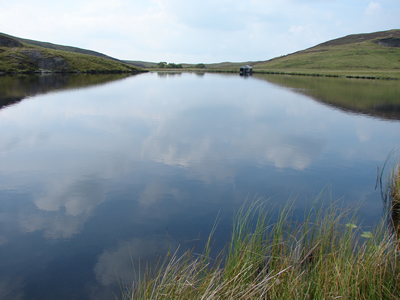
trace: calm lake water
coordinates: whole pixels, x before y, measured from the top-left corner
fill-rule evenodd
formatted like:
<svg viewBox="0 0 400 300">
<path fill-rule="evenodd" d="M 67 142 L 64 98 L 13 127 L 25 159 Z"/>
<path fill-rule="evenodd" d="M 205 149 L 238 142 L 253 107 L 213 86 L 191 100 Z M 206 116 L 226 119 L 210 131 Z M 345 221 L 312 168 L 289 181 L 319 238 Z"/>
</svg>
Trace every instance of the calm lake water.
<svg viewBox="0 0 400 300">
<path fill-rule="evenodd" d="M 229 240 L 233 213 L 248 198 L 260 197 L 271 198 L 271 205 L 279 205 L 296 196 L 295 211 L 301 215 L 316 195 L 323 191 L 327 194 L 326 201 L 342 198 L 343 204 L 361 205 L 360 218 L 366 228 L 381 220 L 382 204 L 379 190 L 375 190 L 377 166 L 382 166 L 389 153 L 400 146 L 400 82 L 384 81 L 315 78 L 277 75 L 244 77 L 238 75 L 186 73 L 147 73 L 135 76 L 113 75 L 93 75 L 0 77 L 0 299 L 112 299 L 119 291 L 117 276 L 129 285 L 139 261 L 151 261 L 168 250 L 167 233 L 171 248 L 183 251 L 193 246 L 200 236 L 199 247 L 208 235 L 216 219 L 220 220 L 215 236 L 215 251 L 220 251 Z"/>
</svg>

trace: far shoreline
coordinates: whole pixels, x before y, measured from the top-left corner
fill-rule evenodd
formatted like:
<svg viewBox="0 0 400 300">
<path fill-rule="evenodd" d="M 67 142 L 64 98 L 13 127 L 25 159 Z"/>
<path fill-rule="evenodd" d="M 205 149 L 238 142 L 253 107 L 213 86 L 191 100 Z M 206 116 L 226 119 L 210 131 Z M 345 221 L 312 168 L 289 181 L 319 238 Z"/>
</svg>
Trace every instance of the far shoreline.
<svg viewBox="0 0 400 300">
<path fill-rule="evenodd" d="M 362 71 L 358 72 L 352 71 L 351 70 L 339 71 L 335 70 L 318 72 L 310 70 L 266 70 L 261 70 L 253 69 L 253 74 L 285 75 L 298 76 L 322 77 L 333 78 L 363 79 L 376 80 L 400 80 L 400 73 L 393 76 L 392 72 L 378 71 L 377 69 L 376 73 L 367 73 Z M 191 68 L 168 69 L 160 68 L 144 68 L 148 72 L 163 72 L 167 73 L 176 72 L 185 72 L 218 73 L 235 73 L 239 74 L 239 69 L 211 69 L 203 68 L 205 69 Z"/>
</svg>

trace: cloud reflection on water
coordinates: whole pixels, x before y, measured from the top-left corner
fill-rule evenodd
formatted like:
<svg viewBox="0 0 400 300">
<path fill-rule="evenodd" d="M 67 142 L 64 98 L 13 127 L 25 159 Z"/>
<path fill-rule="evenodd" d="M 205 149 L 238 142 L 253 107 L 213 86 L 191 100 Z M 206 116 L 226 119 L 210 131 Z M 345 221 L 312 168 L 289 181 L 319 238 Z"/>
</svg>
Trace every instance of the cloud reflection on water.
<svg viewBox="0 0 400 300">
<path fill-rule="evenodd" d="M 100 255 L 94 268 L 94 272 L 98 281 L 103 285 L 108 286 L 117 284 L 119 279 L 126 283 L 132 282 L 136 279 L 137 280 L 140 272 L 143 272 L 146 267 L 147 263 L 155 263 L 157 258 L 160 258 L 160 255 L 167 253 L 169 249 L 173 255 L 177 248 L 176 242 L 171 240 L 167 241 L 165 236 L 156 236 L 158 237 L 138 238 L 134 238 L 128 241 L 120 242 L 114 249 L 107 249 Z M 135 272 L 137 274 L 135 279 L 134 274 Z"/>
<path fill-rule="evenodd" d="M 76 216 L 85 213 L 89 213 L 96 206 L 104 201 L 105 186 L 96 178 L 86 178 L 88 179 L 76 181 L 69 185 L 68 186 L 64 181 L 63 184 L 53 182 L 48 190 L 47 188 L 47 193 L 45 197 L 35 199 L 34 202 L 39 210 L 52 211 L 57 211 L 64 206 L 66 215 Z"/>
<path fill-rule="evenodd" d="M 22 153 L 26 157 L 34 155 L 34 160 L 12 159 L 2 164 L 2 171 L 23 172 L 40 171 L 42 178 L 36 179 L 43 190 L 33 200 L 38 210 L 37 215 L 24 217 L 20 227 L 27 231 L 44 230 L 47 237 L 70 237 L 81 230 L 94 208 L 105 201 L 107 190 L 106 182 L 131 172 L 131 166 L 136 162 L 156 162 L 175 167 L 183 167 L 186 178 L 208 183 L 218 181 L 233 185 L 238 173 L 237 164 L 243 162 L 256 166 L 273 166 L 279 169 L 305 170 L 320 158 L 328 144 L 325 134 L 320 134 L 318 130 L 332 131 L 337 121 L 333 116 L 338 114 L 311 102 L 305 98 L 258 81 L 258 89 L 246 89 L 246 82 L 234 77 L 219 77 L 218 85 L 204 77 L 199 87 L 194 86 L 189 74 L 178 78 L 188 82 L 188 89 L 193 89 L 189 98 L 187 92 L 176 92 L 176 88 L 181 87 L 179 82 L 171 79 L 159 81 L 157 87 L 138 77 L 109 86 L 83 91 L 77 91 L 39 96 L 20 106 L 15 106 L 2 113 L 5 129 L 11 130 L 3 136 L 5 146 L 13 144 L 1 153 L 10 153 L 10 157 Z M 149 207 L 168 197 L 177 201 L 182 197 L 179 189 L 157 178 L 148 183 L 136 200 Z M 46 139 L 38 138 L 27 147 L 26 133 L 42 137 L 44 131 Z M 139 94 L 133 98 L 126 98 L 132 89 Z M 238 90 L 230 90 L 232 82 L 238 85 Z M 208 88 L 212 88 L 214 92 L 208 97 Z M 267 94 L 260 97 L 260 93 L 264 88 Z M 146 101 L 142 101 L 141 94 L 146 95 Z M 25 141 L 20 143 L 12 143 L 13 140 Z"/>
<path fill-rule="evenodd" d="M 20 276 L 19 278 L 0 278 L 0 299 L 10 299 L 17 300 L 24 299 L 24 293 L 23 289 L 24 285 L 23 280 Z"/>
<path fill-rule="evenodd" d="M 159 123 L 156 134 L 149 136 L 143 144 L 142 157 L 148 160 L 155 160 L 170 165 L 179 165 L 185 167 L 193 166 L 196 162 L 214 162 L 242 160 L 249 160 L 256 164 L 263 164 L 270 162 L 279 168 L 293 168 L 299 170 L 307 168 L 323 151 L 324 140 L 300 136 L 295 136 L 291 133 L 282 136 L 276 135 L 274 123 L 266 121 L 261 122 L 237 107 L 228 106 L 212 107 L 212 114 L 208 113 L 209 108 L 205 108 L 200 106 L 189 110 L 182 110 L 171 118 Z M 204 123 L 204 115 L 207 115 L 207 121 Z"/>
<path fill-rule="evenodd" d="M 87 178 L 82 180 L 67 182 L 50 181 L 49 187 L 42 191 L 43 196 L 36 197 L 33 201 L 38 210 L 30 210 L 29 213 L 20 217 L 20 228 L 25 232 L 34 232 L 42 229 L 45 237 L 54 239 L 61 238 L 69 238 L 80 231 L 87 220 L 90 216 L 93 209 L 104 201 L 106 188 L 103 182 L 97 178 Z"/>
</svg>

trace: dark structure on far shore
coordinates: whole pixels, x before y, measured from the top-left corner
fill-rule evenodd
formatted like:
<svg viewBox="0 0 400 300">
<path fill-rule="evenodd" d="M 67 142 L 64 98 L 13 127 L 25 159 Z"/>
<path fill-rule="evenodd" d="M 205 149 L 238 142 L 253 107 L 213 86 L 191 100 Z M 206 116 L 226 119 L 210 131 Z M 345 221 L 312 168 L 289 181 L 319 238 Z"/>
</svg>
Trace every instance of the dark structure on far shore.
<svg viewBox="0 0 400 300">
<path fill-rule="evenodd" d="M 250 65 L 246 65 L 241 67 L 240 68 L 240 75 L 252 75 L 252 67 L 248 66 Z"/>
</svg>

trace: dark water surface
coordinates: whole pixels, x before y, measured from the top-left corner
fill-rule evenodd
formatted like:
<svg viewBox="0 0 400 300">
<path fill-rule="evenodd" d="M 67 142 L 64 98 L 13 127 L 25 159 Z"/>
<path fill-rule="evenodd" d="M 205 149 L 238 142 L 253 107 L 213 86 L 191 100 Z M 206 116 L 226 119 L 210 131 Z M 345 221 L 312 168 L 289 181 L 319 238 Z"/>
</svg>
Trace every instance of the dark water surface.
<svg viewBox="0 0 400 300">
<path fill-rule="evenodd" d="M 135 76 L 97 75 L 26 77 L 0 77 L 0 299 L 113 299 L 113 292 L 118 294 L 117 274 L 126 284 L 133 280 L 131 258 L 138 267 L 138 260 L 151 261 L 168 250 L 166 228 L 172 250 L 180 245 L 182 251 L 193 246 L 200 232 L 201 243 L 207 236 L 219 212 L 220 221 L 215 237 L 215 248 L 220 250 L 229 238 L 233 213 L 245 200 L 257 196 L 272 197 L 271 203 L 283 203 L 292 195 L 296 196 L 295 209 L 302 213 L 306 204 L 326 187 L 335 200 L 343 196 L 344 203 L 363 204 L 360 213 L 365 227 L 378 222 L 381 216 L 382 204 L 379 191 L 374 190 L 378 166 L 382 166 L 389 152 L 400 147 L 400 82 L 278 76 L 255 76 L 246 78 L 235 75 L 182 73 L 148 73 Z"/>
</svg>

